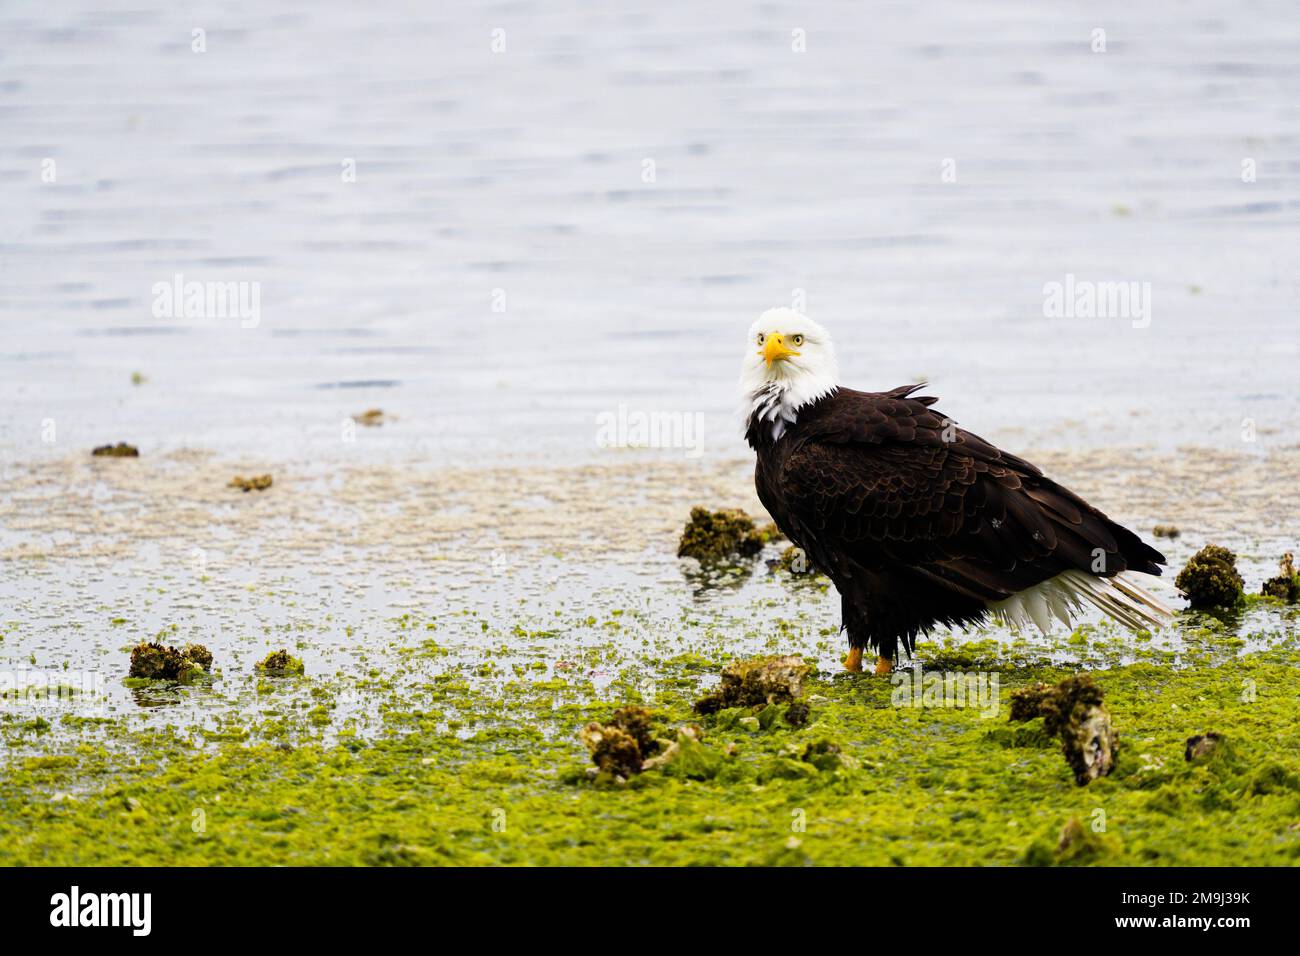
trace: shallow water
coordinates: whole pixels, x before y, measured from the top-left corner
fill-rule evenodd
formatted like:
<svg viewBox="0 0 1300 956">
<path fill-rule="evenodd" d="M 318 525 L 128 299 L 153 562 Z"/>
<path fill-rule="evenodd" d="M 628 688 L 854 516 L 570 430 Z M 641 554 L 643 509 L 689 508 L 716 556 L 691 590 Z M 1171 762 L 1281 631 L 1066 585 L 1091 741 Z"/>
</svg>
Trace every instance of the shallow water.
<svg viewBox="0 0 1300 956">
<path fill-rule="evenodd" d="M 69 458 L 14 465 L 0 517 L 4 610 L 0 617 L 0 678 L 88 688 L 81 696 L 5 698 L 0 721 L 52 721 L 40 737 L 10 739 L 13 754 L 68 735 L 84 741 L 87 729 L 62 717 L 104 718 L 127 728 L 186 726 L 216 735 L 276 708 L 309 709 L 328 699 L 333 719 L 323 732 L 370 735 L 383 726 L 381 703 L 394 696 L 412 707 L 443 674 L 471 683 L 488 699 L 508 693 L 511 680 L 579 682 L 589 700 L 619 701 L 630 683 L 658 679 L 654 663 L 686 654 L 802 653 L 826 672 L 837 671 L 844 648 L 835 591 L 769 571 L 761 560 L 722 577 L 702 577 L 695 562 L 675 558 L 677 537 L 693 503 L 740 505 L 758 513 L 746 460 L 679 465 L 647 456 L 602 465 L 426 470 L 376 463 L 278 462 L 272 488 L 245 494 L 225 484 L 244 465 L 212 454 L 180 453 L 135 459 Z M 1144 452 L 1042 453 L 1041 462 L 1147 535 L 1157 521 L 1181 527 L 1179 539 L 1157 541 L 1174 570 L 1210 539 L 1236 549 L 1248 588 L 1254 593 L 1295 536 L 1291 487 L 1273 476 L 1300 471 L 1295 449 L 1263 460 Z M 1219 622 L 1191 617 L 1147 642 L 1109 625 L 1079 635 L 1014 633 L 1001 626 L 933 635 L 922 651 L 927 660 L 969 647 L 1000 670 L 1046 660 L 1087 668 L 1144 660 L 1175 668 L 1223 661 L 1294 642 L 1294 611 L 1257 606 Z M 133 687 L 125 681 L 130 645 L 148 639 L 203 643 L 216 655 L 215 681 L 188 687 Z M 266 683 L 254 667 L 258 659 L 282 647 L 305 661 L 307 679 Z M 1182 604 L 1167 576 L 1150 586 L 1174 607 Z M 1161 487 L 1138 480 L 1158 469 L 1166 476 Z"/>
<path fill-rule="evenodd" d="M 22 459 L 126 439 L 153 453 L 184 447 L 306 458 L 339 452 L 347 416 L 377 405 L 400 418 L 370 437 L 369 451 L 436 464 L 527 456 L 540 463 L 599 457 L 595 417 L 619 408 L 704 415 L 703 454 L 738 455 L 733 390 L 743 333 L 758 311 L 796 296 L 837 335 L 846 382 L 877 389 L 928 376 L 947 413 L 988 438 L 1027 448 L 1140 443 L 1241 448 L 1245 418 L 1263 445 L 1295 442 L 1300 398 L 1295 377 L 1300 96 L 1300 21 L 1288 3 L 1259 3 L 1240 16 L 1211 3 L 1100 4 L 1074 14 L 1010 3 L 801 7 L 767 2 L 661 6 L 636 14 L 568 2 L 431 8 L 418 4 L 142 5 L 119 11 L 79 3 L 7 5 L 0 14 L 0 456 Z M 1151 283 L 1151 319 L 1045 319 L 1043 286 L 1066 277 Z M 259 320 L 155 318 L 154 284 L 186 280 L 259 283 Z M 206 53 L 191 51 L 193 28 L 206 29 Z M 1257 181 L 1242 183 L 1242 160 L 1256 161 Z M 1106 30 L 1106 52 L 1089 49 L 1096 27 Z M 793 52 L 793 30 L 805 30 L 806 52 Z M 356 160 L 356 182 L 343 182 L 344 160 Z M 55 182 L 41 181 L 44 159 L 55 161 Z M 493 29 L 505 30 L 505 51 L 493 53 Z M 942 181 L 944 159 L 955 160 L 956 181 Z"/>
</svg>

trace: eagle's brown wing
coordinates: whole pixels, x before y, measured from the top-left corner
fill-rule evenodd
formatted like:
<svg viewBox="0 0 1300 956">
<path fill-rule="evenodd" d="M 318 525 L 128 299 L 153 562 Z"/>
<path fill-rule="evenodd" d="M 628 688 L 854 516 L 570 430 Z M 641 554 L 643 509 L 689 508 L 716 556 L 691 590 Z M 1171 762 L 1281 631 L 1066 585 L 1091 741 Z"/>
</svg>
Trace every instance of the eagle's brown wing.
<svg viewBox="0 0 1300 956">
<path fill-rule="evenodd" d="M 843 389 L 799 424 L 798 437 L 779 472 L 784 502 L 797 529 L 794 536 L 816 564 L 831 572 L 847 558 L 864 567 L 887 570 L 905 568 L 978 600 L 997 601 L 1072 568 L 1110 576 L 1129 568 L 1159 575 L 1163 556 L 1076 495 L 1042 475 L 1036 467 L 959 428 L 930 407 L 934 398 L 910 396 L 916 385 L 884 393 L 866 393 Z"/>
</svg>

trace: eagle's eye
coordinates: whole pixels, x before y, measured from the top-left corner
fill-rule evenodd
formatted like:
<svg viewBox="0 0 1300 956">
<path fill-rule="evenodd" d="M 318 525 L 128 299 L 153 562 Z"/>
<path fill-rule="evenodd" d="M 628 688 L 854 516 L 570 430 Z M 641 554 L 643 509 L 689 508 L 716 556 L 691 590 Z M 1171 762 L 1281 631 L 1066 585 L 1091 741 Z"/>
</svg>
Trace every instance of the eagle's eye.
<svg viewBox="0 0 1300 956">
<path fill-rule="evenodd" d="M 765 334 L 761 332 L 757 334 L 757 344 L 761 347 L 764 343 L 765 339 Z"/>
<path fill-rule="evenodd" d="M 801 334 L 796 334 L 792 336 L 792 340 L 793 344 L 797 347 L 802 346 L 805 337 Z"/>
</svg>

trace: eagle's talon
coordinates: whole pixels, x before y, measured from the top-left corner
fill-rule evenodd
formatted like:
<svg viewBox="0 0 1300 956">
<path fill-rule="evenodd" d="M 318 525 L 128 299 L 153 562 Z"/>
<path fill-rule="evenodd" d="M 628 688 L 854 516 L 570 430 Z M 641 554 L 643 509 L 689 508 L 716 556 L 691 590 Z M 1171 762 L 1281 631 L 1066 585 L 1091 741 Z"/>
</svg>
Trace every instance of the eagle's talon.
<svg viewBox="0 0 1300 956">
<path fill-rule="evenodd" d="M 857 673 L 862 672 L 862 649 L 857 647 L 851 647 L 844 662 L 844 669 L 850 672 Z"/>
<path fill-rule="evenodd" d="M 883 657 L 878 657 L 875 667 L 875 674 L 883 676 L 889 674 L 892 670 L 892 665 L 890 659 Z"/>
</svg>

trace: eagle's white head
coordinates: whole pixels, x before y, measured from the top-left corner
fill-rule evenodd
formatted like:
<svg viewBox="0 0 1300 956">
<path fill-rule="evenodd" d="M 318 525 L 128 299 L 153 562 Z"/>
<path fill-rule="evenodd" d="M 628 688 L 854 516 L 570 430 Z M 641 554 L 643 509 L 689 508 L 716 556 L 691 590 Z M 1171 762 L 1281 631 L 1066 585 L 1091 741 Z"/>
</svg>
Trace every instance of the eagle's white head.
<svg viewBox="0 0 1300 956">
<path fill-rule="evenodd" d="M 838 387 L 838 366 L 830 336 L 820 324 L 789 308 L 776 308 L 765 311 L 750 328 L 746 342 L 740 384 L 747 419 L 757 413 L 761 419 L 773 421 L 773 435 L 779 437 L 786 424 L 796 422 L 799 409 L 833 392 Z"/>
</svg>

